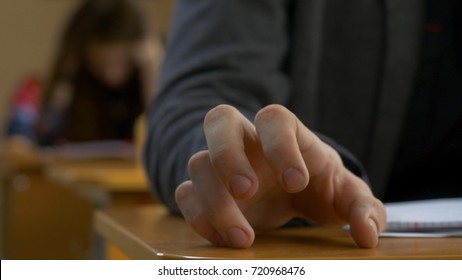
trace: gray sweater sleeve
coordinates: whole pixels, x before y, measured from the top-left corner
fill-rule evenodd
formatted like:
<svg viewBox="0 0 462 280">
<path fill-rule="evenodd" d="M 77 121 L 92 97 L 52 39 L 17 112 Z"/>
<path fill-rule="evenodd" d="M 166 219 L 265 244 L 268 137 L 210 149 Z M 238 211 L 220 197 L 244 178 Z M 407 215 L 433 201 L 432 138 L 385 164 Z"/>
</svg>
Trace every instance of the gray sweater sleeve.
<svg viewBox="0 0 462 280">
<path fill-rule="evenodd" d="M 187 165 L 190 156 L 198 151 L 207 149 L 202 127 L 205 114 L 212 108 L 220 104 L 231 104 L 252 120 L 257 111 L 266 105 L 274 103 L 286 105 L 290 92 L 289 79 L 284 69 L 289 41 L 288 29 L 289 25 L 287 18 L 290 1 L 276 0 L 178 0 L 167 47 L 167 51 L 160 78 L 159 92 L 148 113 L 148 135 L 145 148 L 144 159 L 154 195 L 175 213 L 179 212 L 174 199 L 174 193 L 177 186 L 188 178 Z"/>
</svg>

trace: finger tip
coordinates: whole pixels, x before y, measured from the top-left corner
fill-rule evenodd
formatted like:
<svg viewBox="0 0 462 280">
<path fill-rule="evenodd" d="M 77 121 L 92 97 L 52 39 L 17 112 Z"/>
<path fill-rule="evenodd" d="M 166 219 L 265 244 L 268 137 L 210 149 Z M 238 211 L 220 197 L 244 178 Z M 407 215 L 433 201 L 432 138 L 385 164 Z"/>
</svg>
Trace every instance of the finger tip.
<svg viewBox="0 0 462 280">
<path fill-rule="evenodd" d="M 377 224 L 372 218 L 368 218 L 365 223 L 353 225 L 351 227 L 351 235 L 358 247 L 366 249 L 374 248 L 378 245 L 379 239 L 379 233 Z"/>
<path fill-rule="evenodd" d="M 363 249 L 372 249 L 376 247 L 377 247 L 378 243 L 378 238 L 373 238 L 375 239 L 370 239 L 364 242 L 358 243 L 358 246 Z"/>
<path fill-rule="evenodd" d="M 247 232 L 240 228 L 236 227 L 231 227 L 233 228 L 228 229 L 226 234 L 227 236 L 228 243 L 230 247 L 238 249 L 243 249 L 248 248 L 253 244 L 254 238 L 254 234 L 251 232 Z"/>
</svg>

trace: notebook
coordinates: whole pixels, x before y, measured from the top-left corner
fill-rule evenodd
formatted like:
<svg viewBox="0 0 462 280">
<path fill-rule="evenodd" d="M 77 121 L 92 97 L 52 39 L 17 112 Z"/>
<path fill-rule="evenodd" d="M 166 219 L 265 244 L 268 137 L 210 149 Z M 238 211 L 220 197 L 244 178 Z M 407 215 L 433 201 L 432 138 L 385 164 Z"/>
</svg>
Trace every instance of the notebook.
<svg viewBox="0 0 462 280">
<path fill-rule="evenodd" d="M 384 237 L 449 237 L 451 236 L 462 237 L 462 198 L 453 198 L 449 199 L 439 199 L 415 201 L 406 202 L 386 203 L 385 206 L 388 216 L 386 229 L 380 235 Z"/>
</svg>

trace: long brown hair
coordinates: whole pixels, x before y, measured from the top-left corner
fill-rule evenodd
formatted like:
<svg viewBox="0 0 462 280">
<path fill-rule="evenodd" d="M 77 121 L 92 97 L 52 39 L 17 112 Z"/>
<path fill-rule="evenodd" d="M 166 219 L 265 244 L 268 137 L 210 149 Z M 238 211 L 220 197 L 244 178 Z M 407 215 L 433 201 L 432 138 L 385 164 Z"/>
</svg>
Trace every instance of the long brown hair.
<svg viewBox="0 0 462 280">
<path fill-rule="evenodd" d="M 122 42 L 134 43 L 143 41 L 149 35 L 146 21 L 138 6 L 131 0 L 84 0 L 82 4 L 71 17 L 63 32 L 59 42 L 59 48 L 52 67 L 49 79 L 44 88 L 43 97 L 44 110 L 52 110 L 47 104 L 51 102 L 58 86 L 64 83 L 74 90 L 79 89 L 73 93 L 73 100 L 80 95 L 94 91 L 92 83 L 87 81 L 89 77 L 78 77 L 84 68 L 85 52 L 91 42 L 107 43 Z M 47 124 L 47 113 L 55 114 L 55 112 L 44 112 L 39 127 L 39 135 L 46 139 L 42 142 L 49 142 L 51 138 L 57 138 L 61 137 L 72 138 L 67 135 L 58 135 L 63 132 L 57 132 L 56 125 Z M 132 99 L 137 99 L 131 106 L 140 107 L 144 100 L 142 90 L 140 69 L 134 69 L 137 76 L 132 78 L 129 89 Z M 77 140 L 91 140 L 91 138 L 105 138 L 101 135 L 92 137 L 92 133 L 83 133 L 85 128 L 81 128 L 77 124 L 66 127 L 67 131 L 81 132 L 86 136 L 76 136 Z M 77 108 L 78 104 L 73 106 L 67 113 L 76 115 L 93 114 L 98 114 L 98 112 L 85 112 L 86 108 Z M 144 108 L 136 108 L 132 114 L 139 114 Z"/>
</svg>

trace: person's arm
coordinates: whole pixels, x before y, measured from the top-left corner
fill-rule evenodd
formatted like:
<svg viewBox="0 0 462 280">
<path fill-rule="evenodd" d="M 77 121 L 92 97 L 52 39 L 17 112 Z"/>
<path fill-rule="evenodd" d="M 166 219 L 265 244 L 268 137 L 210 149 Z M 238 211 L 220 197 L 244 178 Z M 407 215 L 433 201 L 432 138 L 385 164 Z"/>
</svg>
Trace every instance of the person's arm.
<svg viewBox="0 0 462 280">
<path fill-rule="evenodd" d="M 190 156 L 200 150 L 207 149 L 201 123 L 205 115 L 210 109 L 220 104 L 230 104 L 237 108 L 251 120 L 259 110 L 266 105 L 275 103 L 284 104 L 289 97 L 290 85 L 284 69 L 289 40 L 287 33 L 288 23 L 287 15 L 288 1 L 271 0 L 257 1 L 233 0 L 206 0 L 198 2 L 192 1 L 179 1 L 167 48 L 168 52 L 161 73 L 159 94 L 149 113 L 149 138 L 146 151 L 146 163 L 156 196 L 177 213 L 177 207 L 173 197 L 176 186 L 187 178 L 186 165 Z M 338 151 L 347 167 L 367 181 L 367 177 L 361 165 L 353 155 L 326 136 L 319 135 L 322 140 L 328 143 Z"/>
<path fill-rule="evenodd" d="M 160 91 L 148 115 L 149 133 L 145 155 L 147 167 L 155 195 L 177 213 L 178 208 L 174 200 L 174 193 L 177 185 L 188 178 L 187 169 L 187 161 L 194 153 L 207 148 L 202 127 L 204 117 L 210 109 L 220 104 L 230 104 L 237 108 L 250 119 L 265 105 L 275 103 L 284 104 L 289 96 L 289 82 L 283 71 L 288 44 L 287 37 L 286 1 L 274 0 L 255 1 L 239 0 L 203 0 L 199 1 L 178 1 L 174 24 L 168 41 L 167 52 L 160 79 Z"/>
<path fill-rule="evenodd" d="M 269 229 L 282 226 L 292 218 L 299 217 L 324 224 L 337 225 L 350 224 L 353 238 L 360 247 L 375 247 L 378 241 L 378 232 L 384 228 L 386 216 L 382 203 L 376 199 L 364 181 L 346 168 L 337 151 L 327 144 L 301 123 L 295 115 L 282 106 L 269 104 L 286 104 L 291 91 L 288 77 L 284 71 L 289 41 L 288 36 L 287 6 L 290 1 L 268 0 L 255 1 L 239 0 L 184 1 L 178 3 L 177 17 L 167 49 L 167 55 L 161 78 L 160 94 L 148 114 L 149 129 L 145 155 L 147 170 L 156 196 L 174 212 L 181 212 L 189 224 L 200 234 L 216 245 L 243 248 L 251 246 L 254 239 L 254 229 Z"/>
<path fill-rule="evenodd" d="M 6 136 L 12 140 L 21 138 L 22 140 L 17 142 L 26 141 L 35 142 L 37 137 L 36 133 L 37 123 L 39 118 L 41 101 L 40 103 L 41 86 L 37 79 L 29 77 L 22 82 L 13 96 L 11 103 L 11 109 L 6 131 Z"/>
<path fill-rule="evenodd" d="M 155 91 L 157 83 L 160 64 L 163 56 L 164 50 L 161 40 L 156 36 L 149 36 L 141 42 L 138 47 L 135 53 L 135 62 L 139 65 L 141 73 L 142 86 L 143 98 L 144 104 L 148 104 L 152 101 L 155 96 Z"/>
<path fill-rule="evenodd" d="M 38 160 L 36 139 L 37 140 L 36 130 L 40 112 L 40 104 L 41 86 L 37 79 L 33 77 L 27 77 L 20 85 L 17 90 L 13 95 L 9 117 L 6 130 L 6 135 L 5 144 L 1 152 L 5 160 L 19 164 L 27 164 L 35 162 Z"/>
<path fill-rule="evenodd" d="M 66 79 L 62 79 L 55 82 L 48 98 L 44 99 L 42 103 L 42 112 L 37 127 L 37 131 L 38 143 L 45 146 L 57 144 L 59 141 L 63 140 L 63 134 L 65 130 L 66 113 L 73 99 L 74 91 L 72 83 Z"/>
</svg>

